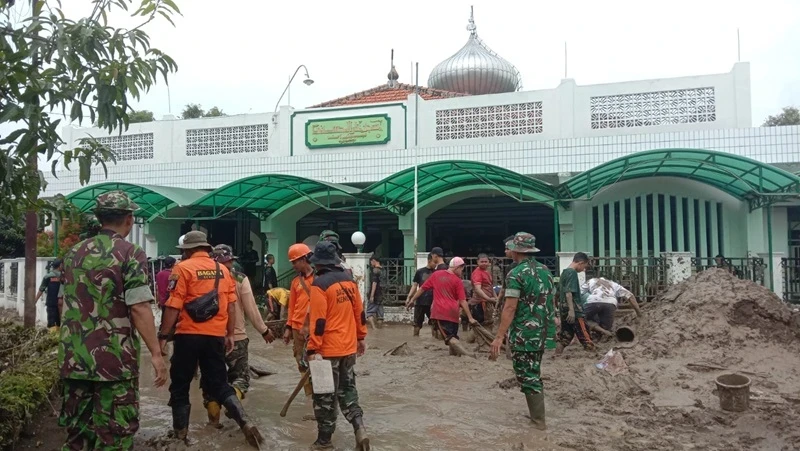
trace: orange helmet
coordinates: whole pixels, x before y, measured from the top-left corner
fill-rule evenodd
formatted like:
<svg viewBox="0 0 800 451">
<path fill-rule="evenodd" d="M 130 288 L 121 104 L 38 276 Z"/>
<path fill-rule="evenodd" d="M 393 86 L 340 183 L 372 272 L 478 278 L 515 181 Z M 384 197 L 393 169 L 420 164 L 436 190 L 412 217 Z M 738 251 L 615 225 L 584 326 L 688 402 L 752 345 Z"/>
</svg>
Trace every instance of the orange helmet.
<svg viewBox="0 0 800 451">
<path fill-rule="evenodd" d="M 312 253 L 311 249 L 307 245 L 303 243 L 298 243 L 290 246 L 288 252 L 288 256 L 291 263 L 299 259 L 307 256 Z"/>
</svg>

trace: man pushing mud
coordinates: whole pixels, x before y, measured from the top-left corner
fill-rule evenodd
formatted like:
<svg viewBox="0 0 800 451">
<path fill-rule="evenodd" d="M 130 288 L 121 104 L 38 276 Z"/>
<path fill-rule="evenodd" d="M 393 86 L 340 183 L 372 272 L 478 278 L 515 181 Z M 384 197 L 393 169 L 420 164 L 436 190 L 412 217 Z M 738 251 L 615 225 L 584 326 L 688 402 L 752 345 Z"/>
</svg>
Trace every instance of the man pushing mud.
<svg viewBox="0 0 800 451">
<path fill-rule="evenodd" d="M 508 344 L 511 348 L 514 371 L 526 399 L 532 423 L 537 429 L 546 430 L 544 397 L 540 371 L 541 360 L 546 344 L 548 324 L 555 320 L 553 299 L 555 291 L 553 279 L 548 268 L 534 260 L 532 254 L 539 251 L 535 246 L 535 236 L 525 232 L 518 232 L 507 246 L 516 265 L 508 274 L 505 285 L 505 303 L 500 325 L 491 347 L 491 358 L 495 358 L 499 355 L 503 340 L 508 330 Z"/>
</svg>

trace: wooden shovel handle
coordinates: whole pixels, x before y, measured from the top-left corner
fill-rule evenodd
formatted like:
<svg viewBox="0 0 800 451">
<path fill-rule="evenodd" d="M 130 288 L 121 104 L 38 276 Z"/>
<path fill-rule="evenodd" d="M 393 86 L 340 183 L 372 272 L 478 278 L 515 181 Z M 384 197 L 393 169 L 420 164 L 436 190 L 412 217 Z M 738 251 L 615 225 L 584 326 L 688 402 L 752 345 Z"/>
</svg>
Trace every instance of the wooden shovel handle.
<svg viewBox="0 0 800 451">
<path fill-rule="evenodd" d="M 287 413 L 288 409 L 295 398 L 306 383 L 310 376 L 310 371 L 306 371 L 302 376 L 299 382 L 290 396 L 284 405 L 280 413 L 280 417 L 285 417 Z"/>
</svg>

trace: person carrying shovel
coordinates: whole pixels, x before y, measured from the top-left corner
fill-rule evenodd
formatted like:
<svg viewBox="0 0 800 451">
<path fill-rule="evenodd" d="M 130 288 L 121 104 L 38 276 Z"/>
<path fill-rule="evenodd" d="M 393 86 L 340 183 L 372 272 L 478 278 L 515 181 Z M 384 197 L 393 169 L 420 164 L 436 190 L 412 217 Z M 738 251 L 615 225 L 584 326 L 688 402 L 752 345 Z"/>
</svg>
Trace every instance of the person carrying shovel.
<svg viewBox="0 0 800 451">
<path fill-rule="evenodd" d="M 477 325 L 478 323 L 473 317 L 466 300 L 466 295 L 462 278 L 465 263 L 461 257 L 453 257 L 450 262 L 448 271 L 435 271 L 422 285 L 409 302 L 412 306 L 422 294 L 433 289 L 433 302 L 430 318 L 436 321 L 436 326 L 444 338 L 445 344 L 449 345 L 451 355 L 470 355 L 460 343 L 458 335 L 459 323 L 459 307 L 465 313 L 470 324 Z"/>
<path fill-rule="evenodd" d="M 367 334 L 366 318 L 358 286 L 341 265 L 334 243 L 326 241 L 319 241 L 310 260 L 314 264 L 317 275 L 311 287 L 310 312 L 310 333 L 307 348 L 308 360 L 324 359 L 330 361 L 332 370 L 334 393 L 314 394 L 312 398 L 318 431 L 318 439 L 311 445 L 314 450 L 334 449 L 331 440 L 336 426 L 336 400 L 344 416 L 354 429 L 357 451 L 369 451 L 370 445 L 363 419 L 363 411 L 359 404 L 354 368 L 356 357 L 364 354 L 366 347 L 364 340 Z"/>
<path fill-rule="evenodd" d="M 505 285 L 505 303 L 499 328 L 491 347 L 490 358 L 496 359 L 500 352 L 506 333 L 508 331 L 508 343 L 511 348 L 513 367 L 517 379 L 525 396 L 532 423 L 537 429 L 546 430 L 544 397 L 541 376 L 541 360 L 546 344 L 548 325 L 555 320 L 554 301 L 555 286 L 548 268 L 534 260 L 532 254 L 538 252 L 533 234 L 519 231 L 507 245 L 512 257 L 517 265 L 508 274 Z"/>
</svg>

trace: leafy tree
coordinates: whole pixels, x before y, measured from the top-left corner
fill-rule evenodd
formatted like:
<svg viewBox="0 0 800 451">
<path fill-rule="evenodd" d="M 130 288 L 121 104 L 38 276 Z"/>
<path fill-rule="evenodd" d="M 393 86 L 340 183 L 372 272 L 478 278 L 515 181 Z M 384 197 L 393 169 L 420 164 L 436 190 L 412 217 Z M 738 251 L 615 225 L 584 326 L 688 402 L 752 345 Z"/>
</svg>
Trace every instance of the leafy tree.
<svg viewBox="0 0 800 451">
<path fill-rule="evenodd" d="M 147 110 L 142 110 L 138 111 L 134 111 L 129 114 L 129 123 L 139 123 L 150 122 L 154 121 L 154 116 L 152 112 Z"/>
<path fill-rule="evenodd" d="M 781 113 L 773 116 L 769 116 L 762 125 L 766 127 L 777 126 L 796 125 L 800 125 L 800 112 L 797 107 L 791 106 L 783 108 Z"/>
<path fill-rule="evenodd" d="M 18 258 L 24 256 L 25 232 L 24 225 L 20 220 L 7 216 L 0 216 L 0 258 Z"/>
<path fill-rule="evenodd" d="M 173 0 L 92 0 L 93 8 L 88 16 L 77 19 L 65 17 L 59 0 L 30 0 L 31 15 L 19 21 L 13 0 L 0 0 L 0 124 L 14 124 L 15 130 L 0 139 L 0 213 L 16 218 L 26 209 L 26 291 L 25 324 L 30 327 L 35 323 L 35 264 L 37 209 L 54 207 L 38 198 L 45 184 L 37 164 L 41 155 L 51 163 L 53 175 L 59 162 L 67 169 L 77 162 L 80 184 L 88 184 L 93 166 L 101 166 L 105 172 L 107 161 L 115 162 L 113 151 L 92 138 L 83 139 L 76 148 L 62 141 L 58 133 L 61 118 L 80 123 L 86 118 L 109 132 L 128 128 L 130 111 L 129 98 L 137 99 L 155 83 L 160 74 L 165 80 L 177 67 L 172 58 L 150 45 L 149 35 L 141 28 L 158 17 L 172 22 L 171 16 L 181 13 Z M 141 18 L 141 23 L 130 30 L 109 26 L 108 14 L 117 11 L 133 10 L 132 17 Z"/>
<path fill-rule="evenodd" d="M 222 110 L 215 106 L 210 109 L 204 114 L 204 117 L 217 117 L 226 116 L 226 115 Z"/>
<path fill-rule="evenodd" d="M 200 104 L 187 104 L 183 111 L 181 115 L 182 119 L 194 119 L 203 117 L 205 113 Z"/>
<path fill-rule="evenodd" d="M 186 105 L 181 115 L 181 119 L 195 119 L 205 117 L 214 117 L 227 116 L 224 112 L 216 106 L 213 107 L 207 111 L 203 110 L 201 104 L 195 104 L 191 103 Z"/>
</svg>

